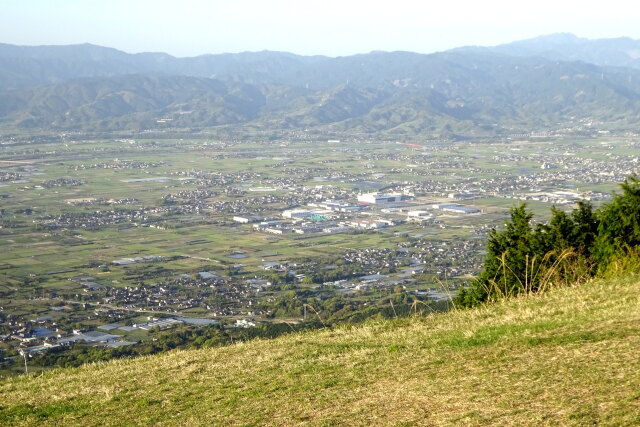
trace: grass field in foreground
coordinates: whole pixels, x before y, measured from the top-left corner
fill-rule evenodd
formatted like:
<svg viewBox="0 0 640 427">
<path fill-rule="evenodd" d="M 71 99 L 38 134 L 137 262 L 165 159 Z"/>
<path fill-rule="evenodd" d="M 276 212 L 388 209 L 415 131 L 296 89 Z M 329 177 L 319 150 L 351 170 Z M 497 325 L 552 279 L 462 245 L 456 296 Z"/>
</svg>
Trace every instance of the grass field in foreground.
<svg viewBox="0 0 640 427">
<path fill-rule="evenodd" d="M 121 360 L 6 380 L 0 384 L 0 425 L 448 425 L 640 425 L 640 277 L 635 276 L 609 281 L 595 281 L 579 287 L 558 289 L 542 296 L 521 298 L 471 311 L 456 311 L 439 315 L 370 323 L 361 326 L 294 334 L 271 340 L 258 340 L 222 348 L 177 352 L 131 360 Z"/>
</svg>

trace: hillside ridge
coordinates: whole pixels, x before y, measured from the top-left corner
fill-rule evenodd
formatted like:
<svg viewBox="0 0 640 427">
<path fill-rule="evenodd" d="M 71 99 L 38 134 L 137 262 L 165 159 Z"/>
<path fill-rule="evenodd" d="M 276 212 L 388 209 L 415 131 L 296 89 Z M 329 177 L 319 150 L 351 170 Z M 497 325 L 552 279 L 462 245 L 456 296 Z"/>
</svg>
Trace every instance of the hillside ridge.
<svg viewBox="0 0 640 427">
<path fill-rule="evenodd" d="M 640 277 L 636 275 L 612 280 L 596 280 L 578 287 L 556 289 L 539 296 L 521 297 L 472 310 L 386 321 L 377 321 L 358 326 L 293 334 L 270 340 L 257 340 L 220 348 L 179 351 L 136 359 L 119 360 L 48 372 L 41 375 L 10 379 L 0 383 L 0 425 L 151 425 L 457 425 L 631 425 L 640 423 L 640 376 L 637 369 L 640 335 L 637 328 L 640 317 Z"/>
</svg>

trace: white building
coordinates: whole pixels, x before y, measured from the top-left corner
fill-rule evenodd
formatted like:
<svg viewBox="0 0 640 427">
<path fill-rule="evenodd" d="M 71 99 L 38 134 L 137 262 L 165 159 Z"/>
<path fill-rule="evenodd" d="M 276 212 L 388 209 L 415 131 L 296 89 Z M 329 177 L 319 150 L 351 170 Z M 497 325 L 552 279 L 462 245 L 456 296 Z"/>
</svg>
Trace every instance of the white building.
<svg viewBox="0 0 640 427">
<path fill-rule="evenodd" d="M 435 209 L 438 209 L 446 212 L 464 214 L 481 213 L 480 209 L 470 208 L 458 204 L 450 203 L 446 204 L 435 204 L 431 206 Z"/>
<path fill-rule="evenodd" d="M 386 220 L 358 220 L 350 222 L 350 224 L 352 227 L 364 229 L 376 229 L 385 228 L 394 223 Z"/>
<path fill-rule="evenodd" d="M 408 217 L 428 217 L 433 216 L 430 212 L 421 210 L 416 210 L 418 211 L 409 211 L 407 214 Z"/>
<path fill-rule="evenodd" d="M 475 190 L 471 190 L 469 191 L 465 191 L 457 193 L 449 193 L 448 195 L 448 199 L 459 200 L 471 199 L 479 196 L 479 192 Z"/>
<path fill-rule="evenodd" d="M 288 225 L 288 223 L 283 221 L 275 221 L 271 220 L 273 221 L 264 221 L 253 225 L 253 228 L 260 231 L 267 229 L 265 228 L 279 227 L 284 225 Z"/>
<path fill-rule="evenodd" d="M 395 193 L 366 193 L 358 196 L 358 201 L 362 203 L 375 204 L 381 204 L 399 202 L 408 198 L 407 196 L 401 194 Z"/>
<path fill-rule="evenodd" d="M 258 222 L 262 220 L 262 218 L 256 217 L 250 216 L 252 217 L 248 217 L 234 216 L 233 219 L 234 222 L 243 223 L 249 223 Z"/>
<path fill-rule="evenodd" d="M 274 234 L 282 235 L 283 234 L 288 234 L 292 232 L 293 231 L 289 229 L 277 228 L 265 228 L 263 231 Z"/>
</svg>

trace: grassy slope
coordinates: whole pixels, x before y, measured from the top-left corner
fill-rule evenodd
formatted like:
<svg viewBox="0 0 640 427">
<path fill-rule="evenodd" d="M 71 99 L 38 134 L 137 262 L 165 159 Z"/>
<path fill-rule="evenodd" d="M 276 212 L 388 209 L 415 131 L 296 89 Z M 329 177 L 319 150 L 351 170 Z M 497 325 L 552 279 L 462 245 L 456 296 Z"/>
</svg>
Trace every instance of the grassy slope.
<svg viewBox="0 0 640 427">
<path fill-rule="evenodd" d="M 605 282 L 593 282 L 578 288 L 556 290 L 541 297 L 522 298 L 478 310 L 286 336 L 273 340 L 254 341 L 225 348 L 176 352 L 134 360 L 126 360 L 50 372 L 40 376 L 8 380 L 0 384 L 0 424 L 91 425 L 125 424 L 214 425 L 485 425 L 640 425 L 640 280 L 639 276 Z"/>
</svg>

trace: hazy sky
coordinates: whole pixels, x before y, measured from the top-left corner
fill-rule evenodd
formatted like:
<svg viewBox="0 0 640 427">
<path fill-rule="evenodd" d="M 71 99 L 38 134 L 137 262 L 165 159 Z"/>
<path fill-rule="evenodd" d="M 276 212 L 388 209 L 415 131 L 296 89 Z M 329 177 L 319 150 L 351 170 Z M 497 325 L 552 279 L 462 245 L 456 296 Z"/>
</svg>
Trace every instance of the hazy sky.
<svg viewBox="0 0 640 427">
<path fill-rule="evenodd" d="M 402 50 L 426 53 L 467 45 L 493 45 L 558 32 L 570 32 L 585 38 L 631 37 L 640 40 L 640 5 L 633 0 L 580 1 L 546 0 L 528 1 L 478 0 L 471 1 L 449 0 L 390 0 L 386 1 L 370 0 L 181 0 L 0 0 L 0 43 L 27 45 L 91 43 L 112 47 L 129 52 L 162 51 L 177 56 L 192 56 L 209 53 L 269 50 L 287 51 L 302 54 L 347 55 L 375 50 Z"/>
</svg>

